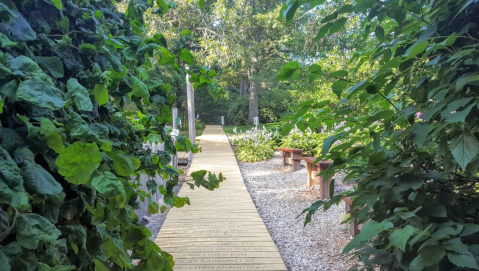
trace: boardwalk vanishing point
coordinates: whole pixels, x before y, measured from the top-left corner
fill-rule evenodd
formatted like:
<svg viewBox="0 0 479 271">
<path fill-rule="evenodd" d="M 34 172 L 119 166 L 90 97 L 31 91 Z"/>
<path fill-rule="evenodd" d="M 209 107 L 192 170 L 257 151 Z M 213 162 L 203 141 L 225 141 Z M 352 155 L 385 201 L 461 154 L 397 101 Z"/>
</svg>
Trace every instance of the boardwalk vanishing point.
<svg viewBox="0 0 479 271">
<path fill-rule="evenodd" d="M 275 245 L 256 209 L 254 204 L 244 184 L 236 159 L 225 134 L 221 126 L 207 125 L 201 138 L 202 152 L 195 155 L 193 162 L 189 170 L 189 174 L 199 170 L 206 170 L 216 174 L 223 173 L 226 179 L 217 190 L 212 191 L 202 188 L 191 189 L 185 184 L 180 191 L 179 196 L 188 196 L 192 205 L 181 208 L 173 208 L 169 213 L 155 241 L 163 250 L 172 254 L 176 263 L 173 270 L 230 270 L 245 271 L 250 270 L 283 271 L 287 270 Z"/>
</svg>

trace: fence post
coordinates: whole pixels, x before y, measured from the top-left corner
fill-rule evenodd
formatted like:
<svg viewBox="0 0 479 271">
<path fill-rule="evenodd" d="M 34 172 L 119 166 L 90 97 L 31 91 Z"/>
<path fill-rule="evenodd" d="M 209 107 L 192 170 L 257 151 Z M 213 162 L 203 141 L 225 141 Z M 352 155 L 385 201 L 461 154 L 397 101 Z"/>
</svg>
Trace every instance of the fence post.
<svg viewBox="0 0 479 271">
<path fill-rule="evenodd" d="M 177 108 L 175 107 L 173 108 L 172 109 L 172 114 L 173 118 L 172 125 L 172 130 L 173 134 L 171 137 L 174 144 L 176 141 L 176 136 L 175 136 L 177 128 Z M 172 155 L 171 158 L 171 162 L 173 167 L 175 167 L 175 169 L 178 169 L 178 159 L 177 155 Z"/>
<path fill-rule="evenodd" d="M 187 93 L 188 115 L 189 134 L 189 138 L 192 144 L 196 144 L 196 138 L 195 111 L 194 96 L 194 92 L 193 87 L 189 80 L 190 76 L 189 74 L 186 75 Z M 189 157 L 189 161 L 191 161 L 193 156 L 193 152 L 190 152 Z M 187 65 L 186 67 L 187 71 L 189 68 Z"/>
</svg>

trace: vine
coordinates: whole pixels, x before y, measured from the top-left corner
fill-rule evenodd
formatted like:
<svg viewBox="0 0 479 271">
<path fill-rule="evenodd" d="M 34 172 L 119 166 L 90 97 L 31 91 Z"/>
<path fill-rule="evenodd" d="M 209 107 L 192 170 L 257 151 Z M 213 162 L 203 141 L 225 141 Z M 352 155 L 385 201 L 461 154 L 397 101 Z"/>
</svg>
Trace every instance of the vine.
<svg viewBox="0 0 479 271">
<path fill-rule="evenodd" d="M 170 94 L 171 87 L 160 80 L 150 79 L 148 72 L 158 65 L 183 73 L 182 64 L 194 65 L 194 58 L 187 48 L 173 55 L 164 36 L 158 33 L 150 37 L 143 37 L 144 27 L 143 14 L 151 7 L 158 14 L 164 14 L 171 6 L 170 1 L 131 0 L 124 14 L 117 11 L 115 3 L 108 1 L 56 0 L 34 1 L 0 0 L 0 267 L 0 271 L 21 270 L 172 270 L 174 263 L 172 257 L 149 239 L 151 232 L 140 224 L 134 210 L 139 208 L 138 200 L 149 200 L 149 212 L 156 213 L 161 208 L 151 200 L 151 194 L 140 189 L 139 174 L 159 175 L 168 180 L 165 186 L 159 186 L 152 180 L 146 183 L 150 191 L 163 194 L 166 205 L 180 207 L 189 203 L 189 199 L 176 196 L 172 188 L 179 182 L 177 170 L 170 165 L 170 156 L 178 150 L 198 152 L 198 148 L 186 138 L 179 136 L 174 144 L 170 135 L 171 107 L 177 97 Z M 206 87 L 216 96 L 213 79 L 214 73 L 200 67 L 190 70 L 195 88 Z M 221 176 L 202 171 L 192 174 L 194 182 L 187 184 L 213 190 L 225 179 Z M 141 129 L 135 128 L 127 119 L 128 113 L 123 110 L 124 106 L 132 101 L 141 113 L 139 121 Z M 142 149 L 142 143 L 155 140 L 164 142 L 166 150 L 156 153 Z M 146 109 L 146 105 L 157 108 L 151 112 Z M 138 264 L 133 265 L 133 259 L 139 259 Z"/>
</svg>

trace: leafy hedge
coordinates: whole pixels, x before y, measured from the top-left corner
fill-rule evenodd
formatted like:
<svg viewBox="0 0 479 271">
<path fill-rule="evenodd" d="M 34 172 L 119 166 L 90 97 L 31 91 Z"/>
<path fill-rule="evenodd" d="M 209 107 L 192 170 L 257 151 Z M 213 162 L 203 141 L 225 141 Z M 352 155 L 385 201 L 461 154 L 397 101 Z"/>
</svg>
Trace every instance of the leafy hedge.
<svg viewBox="0 0 479 271">
<path fill-rule="evenodd" d="M 362 48 L 359 52 L 352 52 L 350 58 L 356 67 L 350 71 L 340 70 L 330 74 L 323 74 L 321 66 L 311 66 L 306 72 L 299 63 L 291 63 L 284 67 L 279 77 L 288 81 L 301 73 L 337 79 L 331 88 L 341 101 L 333 112 L 325 114 L 323 109 L 326 105 L 313 100 L 303 103 L 299 113 L 288 120 L 303 126 L 316 126 L 332 119 L 345 122 L 344 126 L 324 142 L 321 157 L 335 161 L 323 174 L 329 176 L 340 170 L 348 172 L 346 179 L 357 183 L 357 189 L 334 196 L 328 201 L 318 201 L 306 210 L 306 224 L 320 207 L 327 209 L 333 204 L 338 204 L 342 197 L 349 196 L 354 198 L 352 207 L 356 215 L 350 218 L 364 224 L 360 233 L 344 249 L 343 253 L 352 253 L 358 261 L 357 270 L 479 270 L 479 195 L 478 191 L 479 139 L 478 99 L 479 95 L 479 24 L 477 18 L 479 2 L 474 0 L 406 1 L 358 1 L 351 4 L 342 4 L 319 22 L 320 27 L 315 40 L 327 39 L 341 30 L 350 18 L 361 19 L 361 34 L 367 46 L 371 38 L 374 46 Z M 307 1 L 310 9 L 325 2 L 290 0 L 281 11 L 287 22 L 293 21 L 295 11 Z M 361 67 L 373 67 L 376 62 L 378 67 L 371 76 L 355 82 L 352 75 Z M 364 140 L 357 136 L 357 131 L 363 131 Z"/>
<path fill-rule="evenodd" d="M 150 240 L 151 232 L 139 223 L 134 211 L 138 206 L 138 198 L 150 201 L 149 210 L 154 213 L 160 209 L 147 192 L 140 190 L 138 180 L 130 181 L 131 176 L 138 177 L 140 172 L 153 176 L 157 173 L 169 180 L 165 187 L 157 187 L 153 180 L 148 182 L 149 189 L 163 193 L 166 204 L 179 207 L 189 203 L 189 199 L 177 197 L 172 191 L 178 180 L 178 172 L 168 164 L 175 149 L 198 150 L 186 139 L 179 136 L 176 146 L 172 142 L 166 125 L 171 119 L 170 106 L 177 98 L 168 94 L 172 88 L 158 80 L 148 80 L 147 71 L 155 65 L 163 65 L 182 73 L 176 59 L 192 64 L 194 59 L 186 48 L 177 56 L 168 52 L 166 39 L 160 34 L 144 39 L 143 12 L 155 5 L 155 13 L 163 14 L 170 7 L 162 0 L 153 1 L 131 0 L 125 14 L 119 13 L 111 1 L 70 1 L 52 0 L 38 1 L 28 0 L 22 1 L 0 0 L 0 264 L 1 271 L 18 270 L 173 270 L 173 258 Z M 132 100 L 144 115 L 139 121 L 144 129 L 136 130 L 123 116 L 122 107 Z M 154 133 L 165 142 L 165 150 L 157 155 L 142 149 L 142 143 L 153 138 Z M 223 178 L 211 176 L 208 181 L 204 179 L 206 172 L 195 173 L 195 185 L 214 189 Z M 196 87 L 206 86 L 212 82 L 207 71 L 201 68 L 192 77 Z M 143 105 L 156 104 L 158 113 L 150 114 Z M 132 259 L 140 259 L 138 266 L 132 265 Z"/>
</svg>

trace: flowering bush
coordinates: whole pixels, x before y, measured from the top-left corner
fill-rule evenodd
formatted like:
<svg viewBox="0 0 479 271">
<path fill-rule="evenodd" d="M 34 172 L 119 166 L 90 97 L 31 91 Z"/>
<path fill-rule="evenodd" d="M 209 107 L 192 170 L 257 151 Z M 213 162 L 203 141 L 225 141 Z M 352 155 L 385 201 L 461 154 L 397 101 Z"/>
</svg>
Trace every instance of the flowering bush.
<svg viewBox="0 0 479 271">
<path fill-rule="evenodd" d="M 256 128 L 253 128 L 244 132 L 244 133 L 240 130 L 239 134 L 235 127 L 234 134 L 229 136 L 232 142 L 236 147 L 236 152 L 235 154 L 238 159 L 243 162 L 257 162 L 264 161 L 268 160 L 272 158 L 274 154 L 274 147 L 275 143 L 279 138 L 279 132 L 275 130 L 276 131 L 267 131 L 264 126 L 263 129 L 259 129 L 256 132 Z"/>
</svg>

